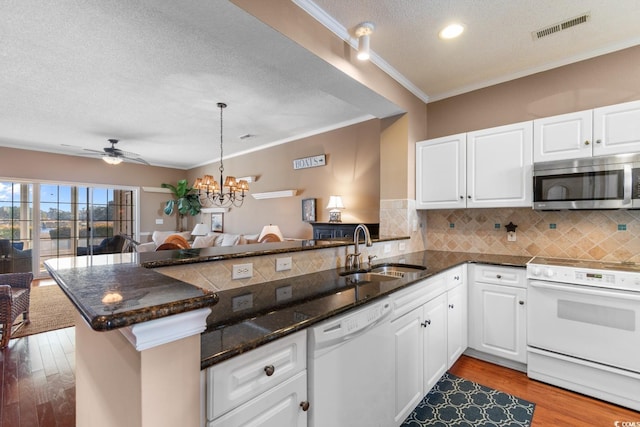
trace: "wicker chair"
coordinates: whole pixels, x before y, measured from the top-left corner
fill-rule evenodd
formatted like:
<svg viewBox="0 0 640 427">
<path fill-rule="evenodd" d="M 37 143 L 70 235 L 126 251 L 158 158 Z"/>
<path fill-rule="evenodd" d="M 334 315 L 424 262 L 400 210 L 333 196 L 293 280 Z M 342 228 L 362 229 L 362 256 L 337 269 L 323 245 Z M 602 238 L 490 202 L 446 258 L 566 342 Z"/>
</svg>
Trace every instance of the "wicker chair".
<svg viewBox="0 0 640 427">
<path fill-rule="evenodd" d="M 15 320 L 22 314 L 24 319 L 14 329 L 18 329 L 21 325 L 30 323 L 29 316 L 30 293 L 33 277 L 33 273 L 16 273 L 0 274 L 0 324 L 2 328 L 0 344 L 0 349 L 4 349 L 8 344 L 12 334 Z"/>
</svg>

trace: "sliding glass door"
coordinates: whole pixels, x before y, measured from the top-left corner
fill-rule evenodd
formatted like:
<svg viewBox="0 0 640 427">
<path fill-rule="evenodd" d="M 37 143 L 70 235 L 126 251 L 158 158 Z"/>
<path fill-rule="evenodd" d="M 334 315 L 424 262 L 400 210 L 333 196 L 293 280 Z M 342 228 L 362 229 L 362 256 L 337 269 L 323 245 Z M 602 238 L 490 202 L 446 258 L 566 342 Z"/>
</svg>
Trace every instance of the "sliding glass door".
<svg viewBox="0 0 640 427">
<path fill-rule="evenodd" d="M 0 182 L 0 272 L 21 271 L 33 271 L 36 276 L 46 276 L 44 261 L 52 258 L 116 253 L 122 251 L 124 241 L 122 234 L 135 239 L 135 228 L 137 190 L 133 189 L 106 187 L 77 186 L 72 184 Z"/>
</svg>

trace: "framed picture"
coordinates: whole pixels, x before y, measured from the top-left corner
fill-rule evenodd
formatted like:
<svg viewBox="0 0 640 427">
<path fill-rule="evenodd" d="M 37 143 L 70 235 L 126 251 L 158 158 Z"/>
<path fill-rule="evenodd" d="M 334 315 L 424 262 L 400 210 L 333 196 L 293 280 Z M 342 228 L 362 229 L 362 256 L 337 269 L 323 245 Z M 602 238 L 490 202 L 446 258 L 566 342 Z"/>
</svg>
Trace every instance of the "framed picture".
<svg viewBox="0 0 640 427">
<path fill-rule="evenodd" d="M 316 198 L 311 198 L 309 199 L 302 199 L 302 220 L 308 222 L 316 222 Z"/>
<path fill-rule="evenodd" d="M 216 232 L 223 232 L 224 213 L 212 213 L 211 216 L 211 231 Z"/>
</svg>

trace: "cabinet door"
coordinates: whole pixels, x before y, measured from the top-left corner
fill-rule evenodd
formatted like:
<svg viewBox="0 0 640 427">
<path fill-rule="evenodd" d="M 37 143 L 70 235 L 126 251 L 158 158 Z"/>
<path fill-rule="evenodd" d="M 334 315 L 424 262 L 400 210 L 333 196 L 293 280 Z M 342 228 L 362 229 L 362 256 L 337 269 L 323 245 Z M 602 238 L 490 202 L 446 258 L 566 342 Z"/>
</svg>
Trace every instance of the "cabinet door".
<svg viewBox="0 0 640 427">
<path fill-rule="evenodd" d="M 532 206 L 532 121 L 514 124 L 467 133 L 467 207 L 503 207 Z"/>
<path fill-rule="evenodd" d="M 303 410 L 301 403 L 306 402 L 307 389 L 306 370 L 290 379 L 219 418 L 208 423 L 207 427 L 247 426 L 256 427 L 303 427 L 307 425 L 307 412 Z"/>
<path fill-rule="evenodd" d="M 423 329 L 421 325 L 423 318 L 423 307 L 421 306 L 391 322 L 394 340 L 394 350 L 395 388 L 396 392 L 395 399 L 394 419 L 396 423 L 400 424 L 423 398 Z"/>
<path fill-rule="evenodd" d="M 448 327 L 447 334 L 447 369 L 453 365 L 466 349 L 468 344 L 467 325 L 467 288 L 466 283 L 462 283 L 447 293 L 447 323 Z"/>
<path fill-rule="evenodd" d="M 534 120 L 534 128 L 533 159 L 534 163 L 548 161 L 591 157 L 593 144 L 592 133 L 592 110 L 582 111 Z"/>
<path fill-rule="evenodd" d="M 473 317 L 470 322 L 470 327 L 474 329 L 470 335 L 470 346 L 476 350 L 502 357 L 519 362 L 526 363 L 526 313 L 525 309 L 526 289 L 485 283 L 474 283 L 471 301 L 475 305 Z"/>
<path fill-rule="evenodd" d="M 595 144 L 593 150 L 593 154 L 597 156 L 605 155 L 631 153 L 640 151 L 640 101 L 636 101 L 594 109 L 594 136 Z"/>
<path fill-rule="evenodd" d="M 416 209 L 437 209 L 464 208 L 466 204 L 465 198 L 466 192 L 466 181 L 465 177 L 466 171 L 466 133 L 454 135 L 420 142 L 416 144 Z"/>
<path fill-rule="evenodd" d="M 424 368 L 423 393 L 426 395 L 439 379 L 446 371 L 447 365 L 447 294 L 442 294 L 424 305 L 424 318 L 422 325 L 424 332 Z"/>
</svg>

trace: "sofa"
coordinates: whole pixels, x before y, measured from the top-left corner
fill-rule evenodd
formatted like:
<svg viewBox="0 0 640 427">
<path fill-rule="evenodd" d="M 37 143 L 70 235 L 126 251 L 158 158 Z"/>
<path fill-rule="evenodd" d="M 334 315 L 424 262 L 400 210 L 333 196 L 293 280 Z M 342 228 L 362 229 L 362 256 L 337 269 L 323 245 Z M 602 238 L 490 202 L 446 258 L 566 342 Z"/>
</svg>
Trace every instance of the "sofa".
<svg viewBox="0 0 640 427">
<path fill-rule="evenodd" d="M 103 239 L 99 245 L 91 245 L 92 252 L 89 251 L 89 247 L 78 247 L 76 253 L 77 256 L 89 255 L 91 253 L 94 255 L 102 254 L 121 253 L 125 242 L 124 236 L 117 235 L 112 237 Z"/>
<path fill-rule="evenodd" d="M 192 248 L 220 247 L 240 245 L 254 243 L 258 243 L 259 234 L 239 234 L 227 233 L 211 232 L 204 236 L 196 236 L 191 245 Z M 155 251 L 173 235 L 179 235 L 189 240 L 191 236 L 189 231 L 185 232 L 167 231 L 153 231 L 151 242 L 137 244 L 137 252 L 150 252 Z"/>
</svg>

